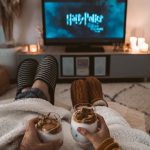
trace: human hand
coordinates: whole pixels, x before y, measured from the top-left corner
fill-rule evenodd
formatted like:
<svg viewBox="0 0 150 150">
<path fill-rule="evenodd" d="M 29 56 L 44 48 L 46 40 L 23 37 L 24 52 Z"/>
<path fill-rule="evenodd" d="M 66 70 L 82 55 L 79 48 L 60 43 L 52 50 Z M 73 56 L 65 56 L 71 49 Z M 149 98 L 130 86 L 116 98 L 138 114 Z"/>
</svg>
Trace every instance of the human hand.
<svg viewBox="0 0 150 150">
<path fill-rule="evenodd" d="M 91 133 L 89 132 L 85 129 L 80 127 L 78 128 L 78 132 L 89 140 L 93 145 L 96 150 L 100 145 L 101 145 L 103 141 L 111 137 L 110 136 L 109 130 L 106 124 L 104 118 L 99 115 L 97 115 L 98 123 L 98 132 L 94 133 Z"/>
<path fill-rule="evenodd" d="M 35 127 L 35 125 L 38 121 L 38 118 L 37 118 L 30 120 L 25 132 L 25 134 L 21 143 L 19 150 L 57 150 L 62 146 L 63 142 L 64 141 L 59 140 L 55 141 L 51 141 L 46 143 L 42 143 L 42 142 L 38 136 L 38 133 Z"/>
</svg>

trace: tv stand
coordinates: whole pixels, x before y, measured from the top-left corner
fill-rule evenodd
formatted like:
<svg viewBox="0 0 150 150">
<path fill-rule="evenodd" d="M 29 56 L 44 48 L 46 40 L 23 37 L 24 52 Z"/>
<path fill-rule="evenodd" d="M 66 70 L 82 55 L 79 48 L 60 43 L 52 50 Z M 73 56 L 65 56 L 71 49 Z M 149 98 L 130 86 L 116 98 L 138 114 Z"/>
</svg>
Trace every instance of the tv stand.
<svg viewBox="0 0 150 150">
<path fill-rule="evenodd" d="M 89 76 L 95 76 L 100 79 L 109 80 L 113 79 L 115 81 L 119 80 L 126 81 L 133 81 L 129 79 L 131 79 L 143 81 L 147 81 L 150 80 L 150 52 L 146 53 L 141 53 L 119 52 L 109 52 L 108 53 L 107 48 L 105 52 L 94 53 L 87 53 L 89 52 L 81 53 L 78 52 L 74 53 L 66 53 L 63 48 L 63 50 L 56 49 L 55 50 L 53 46 L 49 51 L 46 51 L 46 47 L 44 52 L 34 53 L 25 53 L 21 52 L 17 53 L 17 62 L 18 66 L 23 60 L 30 58 L 36 59 L 39 61 L 43 58 L 48 55 L 52 55 L 57 59 L 59 68 L 59 73 L 58 77 L 59 81 L 66 82 L 70 80 L 78 79 Z"/>
<path fill-rule="evenodd" d="M 80 46 L 67 46 L 65 50 L 67 52 L 105 52 L 104 48 L 101 46 L 95 46 L 85 45 L 87 46 L 83 45 L 78 45 Z"/>
</svg>

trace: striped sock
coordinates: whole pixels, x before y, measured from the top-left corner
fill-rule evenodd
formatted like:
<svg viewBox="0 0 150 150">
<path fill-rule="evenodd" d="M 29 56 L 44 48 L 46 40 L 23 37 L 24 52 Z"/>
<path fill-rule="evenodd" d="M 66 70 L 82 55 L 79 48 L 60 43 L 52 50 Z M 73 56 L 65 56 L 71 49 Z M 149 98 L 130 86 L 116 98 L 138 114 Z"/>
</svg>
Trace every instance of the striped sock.
<svg viewBox="0 0 150 150">
<path fill-rule="evenodd" d="M 35 77 L 34 81 L 39 80 L 41 80 L 47 84 L 49 88 L 49 93 L 51 98 L 51 102 L 53 105 L 54 101 L 54 93 L 56 85 L 56 81 L 58 76 L 58 67 L 57 60 L 52 56 L 48 56 L 44 58 L 39 65 L 37 71 L 37 73 Z"/>
<path fill-rule="evenodd" d="M 34 81 L 34 79 L 36 72 L 38 64 L 38 62 L 36 60 L 32 59 L 27 59 L 25 60 L 20 64 L 17 75 L 17 93 L 20 93 L 22 89 L 26 88 L 27 87 L 31 87 Z"/>
</svg>

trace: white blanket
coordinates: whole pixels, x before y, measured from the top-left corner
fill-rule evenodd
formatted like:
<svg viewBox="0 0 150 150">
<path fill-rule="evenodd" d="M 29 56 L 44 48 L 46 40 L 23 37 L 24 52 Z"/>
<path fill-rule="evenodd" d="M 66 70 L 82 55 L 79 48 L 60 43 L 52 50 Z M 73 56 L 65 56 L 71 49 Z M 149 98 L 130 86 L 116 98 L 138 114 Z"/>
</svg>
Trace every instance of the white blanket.
<svg viewBox="0 0 150 150">
<path fill-rule="evenodd" d="M 71 135 L 70 130 L 70 125 L 68 120 L 70 120 L 71 114 L 68 110 L 59 107 L 53 106 L 48 102 L 41 99 L 28 99 L 24 100 L 16 101 L 6 104 L 4 104 L 0 105 L 0 150 L 13 150 L 17 149 L 19 143 L 23 134 L 24 134 L 25 128 L 28 121 L 29 120 L 40 114 L 46 114 L 50 112 L 55 112 L 59 114 L 63 120 L 63 123 L 64 143 L 61 149 L 64 150 L 78 150 L 80 149 L 74 141 Z M 150 150 L 150 137 L 145 133 L 141 131 L 133 129 L 131 129 L 127 122 L 116 112 L 109 108 L 103 107 L 98 106 L 97 108 L 96 106 L 96 112 L 102 115 L 106 121 L 107 124 L 110 130 L 111 136 L 115 138 L 122 148 L 122 149 L 127 150 Z"/>
</svg>

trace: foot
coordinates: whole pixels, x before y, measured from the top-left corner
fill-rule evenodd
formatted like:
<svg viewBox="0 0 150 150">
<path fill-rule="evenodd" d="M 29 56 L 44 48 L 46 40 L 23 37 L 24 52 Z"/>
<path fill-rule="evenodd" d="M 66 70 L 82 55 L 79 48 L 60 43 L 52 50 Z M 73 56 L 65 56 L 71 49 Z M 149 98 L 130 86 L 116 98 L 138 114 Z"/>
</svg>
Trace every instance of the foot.
<svg viewBox="0 0 150 150">
<path fill-rule="evenodd" d="M 58 66 L 56 58 L 52 56 L 46 56 L 41 62 L 38 67 L 36 75 L 34 81 L 39 80 L 40 80 L 47 84 L 50 97 L 50 101 L 54 106 L 54 94 L 56 85 L 56 81 L 58 76 Z"/>
<path fill-rule="evenodd" d="M 46 100 L 50 101 L 49 88 L 47 84 L 41 80 L 36 80 L 33 84 L 32 88 L 34 89 L 35 88 L 40 89 L 44 94 L 47 99 Z"/>
<path fill-rule="evenodd" d="M 86 84 L 84 80 L 76 80 L 72 83 L 71 88 L 71 93 L 72 105 L 75 106 L 76 104 L 83 103 L 89 103 L 88 96 L 88 94 Z"/>
<path fill-rule="evenodd" d="M 32 59 L 27 59 L 23 61 L 19 66 L 17 74 L 17 92 L 16 96 L 17 95 L 22 92 L 30 88 L 32 85 L 34 81 L 34 79 L 36 72 L 38 64 L 38 62 L 36 60 Z"/>
<path fill-rule="evenodd" d="M 104 106 L 108 106 L 107 102 L 103 99 L 103 95 L 101 83 L 97 78 L 93 77 L 87 77 L 85 81 L 87 86 L 89 96 L 90 102 L 91 104 Z"/>
</svg>

